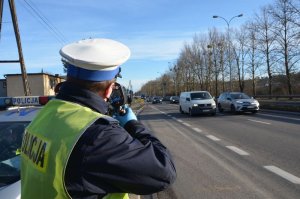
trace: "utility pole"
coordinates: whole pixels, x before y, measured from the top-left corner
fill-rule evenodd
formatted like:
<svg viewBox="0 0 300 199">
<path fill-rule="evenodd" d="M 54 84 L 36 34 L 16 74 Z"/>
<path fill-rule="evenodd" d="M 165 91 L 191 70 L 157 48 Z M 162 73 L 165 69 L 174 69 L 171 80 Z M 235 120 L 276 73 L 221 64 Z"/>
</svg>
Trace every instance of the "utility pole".
<svg viewBox="0 0 300 199">
<path fill-rule="evenodd" d="M 24 92 L 25 96 L 29 96 L 30 95 L 30 91 L 27 74 L 22 51 L 21 40 L 20 36 L 19 31 L 18 25 L 16 12 L 14 0 L 8 0 L 9 2 L 10 11 L 14 29 L 16 41 L 17 43 L 19 58 L 19 60 L 8 60 L 0 61 L 0 63 L 20 63 L 22 76 Z M 0 2 L 2 3 L 4 2 Z"/>
<path fill-rule="evenodd" d="M 0 38 L 1 40 L 1 35 L 2 23 L 3 9 L 3 1 L 5 0 L 0 0 Z"/>
</svg>

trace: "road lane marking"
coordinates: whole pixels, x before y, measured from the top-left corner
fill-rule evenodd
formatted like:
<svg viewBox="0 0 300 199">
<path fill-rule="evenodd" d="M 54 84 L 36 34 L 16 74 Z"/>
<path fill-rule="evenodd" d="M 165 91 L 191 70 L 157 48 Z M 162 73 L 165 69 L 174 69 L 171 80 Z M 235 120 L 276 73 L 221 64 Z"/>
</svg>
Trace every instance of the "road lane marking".
<svg viewBox="0 0 300 199">
<path fill-rule="evenodd" d="M 179 119 L 176 121 L 183 123 L 183 121 Z"/>
<path fill-rule="evenodd" d="M 265 124 L 270 125 L 272 124 L 270 123 L 257 120 L 248 119 L 248 120 L 253 122 Z"/>
<path fill-rule="evenodd" d="M 295 120 L 300 121 L 300 119 L 299 118 L 295 118 L 283 116 L 279 116 L 275 115 L 265 114 L 259 113 L 259 115 L 268 116 L 277 118 L 281 118 Z"/>
<path fill-rule="evenodd" d="M 190 124 L 186 123 L 183 122 L 182 124 L 186 126 L 192 126 Z"/>
<path fill-rule="evenodd" d="M 207 135 L 205 136 L 214 141 L 220 141 L 220 139 L 212 135 Z"/>
<path fill-rule="evenodd" d="M 240 155 L 249 155 L 249 153 L 245 152 L 245 151 L 238 148 L 234 146 L 226 146 L 226 147 L 235 152 L 239 154 Z"/>
<path fill-rule="evenodd" d="M 275 166 L 269 165 L 271 166 L 264 166 L 264 168 L 278 175 L 295 184 L 300 184 L 300 178 L 289 173 Z"/>
<path fill-rule="evenodd" d="M 201 129 L 197 128 L 193 128 L 193 130 L 199 133 L 203 132 L 202 131 Z"/>
</svg>

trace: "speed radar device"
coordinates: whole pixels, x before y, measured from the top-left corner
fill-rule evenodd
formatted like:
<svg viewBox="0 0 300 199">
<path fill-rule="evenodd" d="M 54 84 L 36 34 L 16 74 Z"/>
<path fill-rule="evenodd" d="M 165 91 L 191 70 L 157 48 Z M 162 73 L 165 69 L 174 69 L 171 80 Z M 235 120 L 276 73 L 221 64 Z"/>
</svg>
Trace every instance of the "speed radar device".
<svg viewBox="0 0 300 199">
<path fill-rule="evenodd" d="M 116 82 L 113 90 L 111 95 L 109 99 L 109 104 L 110 106 L 109 111 L 109 115 L 112 115 L 117 112 L 122 113 L 123 110 L 122 109 L 123 105 L 127 104 L 126 90 L 125 87 L 120 84 Z"/>
</svg>

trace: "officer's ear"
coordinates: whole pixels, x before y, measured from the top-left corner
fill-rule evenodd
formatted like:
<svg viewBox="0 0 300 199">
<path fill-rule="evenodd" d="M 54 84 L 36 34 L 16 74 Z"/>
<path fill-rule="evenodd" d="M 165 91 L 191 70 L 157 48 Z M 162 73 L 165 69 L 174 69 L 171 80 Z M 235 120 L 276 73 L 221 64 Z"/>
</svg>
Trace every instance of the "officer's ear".
<svg viewBox="0 0 300 199">
<path fill-rule="evenodd" d="M 110 83 L 108 87 L 105 89 L 104 96 L 104 100 L 107 101 L 109 100 L 107 99 L 109 99 L 114 87 L 114 82 Z"/>
</svg>

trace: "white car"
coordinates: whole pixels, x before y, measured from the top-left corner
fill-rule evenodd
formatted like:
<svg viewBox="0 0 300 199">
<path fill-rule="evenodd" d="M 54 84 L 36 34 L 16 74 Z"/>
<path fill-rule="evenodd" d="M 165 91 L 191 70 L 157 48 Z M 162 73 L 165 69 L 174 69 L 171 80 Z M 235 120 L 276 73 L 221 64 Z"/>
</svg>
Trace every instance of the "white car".
<svg viewBox="0 0 300 199">
<path fill-rule="evenodd" d="M 46 104 L 51 97 L 42 97 L 32 96 L 28 97 L 0 97 L 0 107 L 3 111 L 0 111 L 0 199 L 17 199 L 21 198 L 20 168 L 20 149 L 23 135 L 25 127 L 32 121 L 42 107 L 41 105 Z"/>
<path fill-rule="evenodd" d="M 216 104 L 213 97 L 211 95 L 208 91 L 191 91 L 189 92 L 181 92 L 179 100 L 179 111 L 182 113 L 187 113 L 191 116 L 193 116 L 199 114 L 207 114 L 216 115 Z"/>
</svg>

